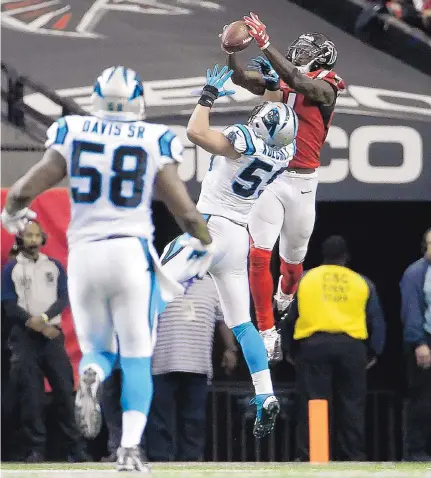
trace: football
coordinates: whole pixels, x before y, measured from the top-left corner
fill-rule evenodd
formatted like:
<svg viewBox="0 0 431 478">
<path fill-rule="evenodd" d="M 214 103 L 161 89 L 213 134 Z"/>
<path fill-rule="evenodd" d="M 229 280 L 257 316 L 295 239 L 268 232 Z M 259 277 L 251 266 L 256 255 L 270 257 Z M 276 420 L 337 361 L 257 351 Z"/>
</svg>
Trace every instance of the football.
<svg viewBox="0 0 431 478">
<path fill-rule="evenodd" d="M 244 21 L 235 21 L 226 27 L 223 32 L 221 38 L 222 45 L 225 50 L 230 53 L 241 51 L 245 49 L 250 43 L 252 39 L 249 33 L 248 27 L 246 25 Z"/>
</svg>

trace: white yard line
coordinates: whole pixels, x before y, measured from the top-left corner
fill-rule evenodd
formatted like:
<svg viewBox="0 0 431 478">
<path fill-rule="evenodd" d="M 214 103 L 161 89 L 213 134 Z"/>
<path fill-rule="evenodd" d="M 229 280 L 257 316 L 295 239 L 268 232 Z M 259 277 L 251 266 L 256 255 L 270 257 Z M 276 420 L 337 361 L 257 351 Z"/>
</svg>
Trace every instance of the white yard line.
<svg viewBox="0 0 431 478">
<path fill-rule="evenodd" d="M 66 6 L 55 11 L 47 13 L 41 16 L 30 23 L 29 24 L 30 28 L 36 29 L 40 28 L 50 21 L 51 19 L 64 13 L 65 13 L 70 10 L 70 6 L 66 4 Z"/>
<path fill-rule="evenodd" d="M 83 16 L 80 22 L 77 26 L 75 31 L 82 33 L 89 31 L 91 31 L 93 25 L 106 13 L 106 9 L 104 8 L 109 1 L 110 0 L 96 0 L 93 4 Z"/>
<path fill-rule="evenodd" d="M 24 13 L 54 5 L 59 3 L 59 0 L 53 0 L 37 4 L 33 4 L 19 8 L 8 10 L 2 12 L 2 17 L 3 15 L 8 16 L 12 16 L 17 15 L 21 13 Z"/>
<path fill-rule="evenodd" d="M 73 31 L 53 30 L 41 28 L 35 28 L 31 27 L 31 24 L 24 24 L 20 21 L 16 19 L 11 15 L 2 12 L 1 18 L 1 22 L 5 24 L 14 30 L 23 31 L 36 34 L 48 35 L 80 38 L 84 37 L 89 38 L 100 38 L 103 36 L 98 34 L 87 32 L 80 33 L 80 32 Z"/>
<path fill-rule="evenodd" d="M 296 470 L 280 468 L 276 469 L 231 469 L 228 473 L 258 476 L 272 475 L 275 477 L 280 477 L 284 475 L 289 478 L 387 478 L 418 478 L 431 477 L 431 471 L 412 471 L 391 470 L 383 471 L 361 470 L 324 470 L 308 469 Z M 95 478 L 109 474 L 117 473 L 114 469 L 102 470 L 91 469 L 84 470 L 43 470 L 2 470 L 2 476 L 7 477 L 13 477 L 29 475 L 41 478 L 47 477 L 52 478 L 56 476 L 66 478 L 79 475 L 91 478 Z M 214 475 L 226 475 L 226 469 L 203 469 L 189 470 L 176 468 L 162 470 L 155 468 L 153 471 L 154 478 L 161 477 L 165 475 L 174 475 L 187 473 L 187 476 L 202 476 L 205 472 Z M 136 478 L 142 475 L 135 473 Z"/>
</svg>

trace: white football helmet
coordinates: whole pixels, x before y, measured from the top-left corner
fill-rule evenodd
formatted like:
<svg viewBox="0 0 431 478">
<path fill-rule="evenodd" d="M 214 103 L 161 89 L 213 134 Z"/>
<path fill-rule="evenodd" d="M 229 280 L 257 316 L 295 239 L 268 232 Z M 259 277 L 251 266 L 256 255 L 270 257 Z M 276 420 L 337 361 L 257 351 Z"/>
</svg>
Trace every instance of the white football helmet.
<svg viewBox="0 0 431 478">
<path fill-rule="evenodd" d="M 96 81 L 91 99 L 92 103 L 92 112 L 95 116 L 104 117 L 115 120 L 126 121 L 141 120 L 145 118 L 144 87 L 139 75 L 134 71 L 123 66 L 118 66 L 105 69 Z"/>
<path fill-rule="evenodd" d="M 264 102 L 253 109 L 248 120 L 247 124 L 252 127 L 257 136 L 261 137 L 268 145 L 281 148 L 290 144 L 295 140 L 298 128 L 298 119 L 296 114 L 292 108 L 285 104 L 280 102 Z"/>
</svg>

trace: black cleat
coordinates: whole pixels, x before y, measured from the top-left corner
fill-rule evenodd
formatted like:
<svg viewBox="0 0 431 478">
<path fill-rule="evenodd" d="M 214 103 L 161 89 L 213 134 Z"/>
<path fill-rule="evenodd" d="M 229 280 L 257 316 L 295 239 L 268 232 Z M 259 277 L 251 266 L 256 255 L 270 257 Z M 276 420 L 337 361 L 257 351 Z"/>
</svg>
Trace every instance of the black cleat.
<svg viewBox="0 0 431 478">
<path fill-rule="evenodd" d="M 257 408 L 255 424 L 254 423 L 253 435 L 257 438 L 262 438 L 271 433 L 274 428 L 276 419 L 280 411 L 280 406 L 276 397 L 269 394 L 261 394 L 253 398 L 250 402 L 250 404 L 256 404 Z"/>
</svg>

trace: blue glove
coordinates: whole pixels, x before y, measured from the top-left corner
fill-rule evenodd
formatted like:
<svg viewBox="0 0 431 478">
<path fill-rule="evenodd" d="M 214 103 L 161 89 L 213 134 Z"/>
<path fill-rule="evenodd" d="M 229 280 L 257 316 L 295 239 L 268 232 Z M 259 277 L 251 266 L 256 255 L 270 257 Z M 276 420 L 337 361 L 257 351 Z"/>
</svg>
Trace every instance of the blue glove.
<svg viewBox="0 0 431 478">
<path fill-rule="evenodd" d="M 223 87 L 225 83 L 233 74 L 233 70 L 228 70 L 228 66 L 224 66 L 219 73 L 218 69 L 219 67 L 217 63 L 214 67 L 213 72 L 211 69 L 207 69 L 207 76 L 206 74 L 207 80 L 206 85 L 212 86 L 218 89 L 218 97 L 229 96 L 234 94 L 236 92 L 233 90 L 224 90 Z"/>
<path fill-rule="evenodd" d="M 207 81 L 201 93 L 201 96 L 198 102 L 200 105 L 211 108 L 217 98 L 224 96 L 228 96 L 236 93 L 232 90 L 224 90 L 223 87 L 225 83 L 233 74 L 233 70 L 228 70 L 227 66 L 224 66 L 219 72 L 218 65 L 215 65 L 213 71 L 207 68 Z"/>
<path fill-rule="evenodd" d="M 277 73 L 273 68 L 269 60 L 261 56 L 253 59 L 252 62 L 251 68 L 260 71 L 261 74 L 267 85 L 267 89 L 271 91 L 275 91 L 279 89 L 280 81 L 279 75 Z"/>
<path fill-rule="evenodd" d="M 228 70 L 228 66 L 223 66 L 219 73 L 218 69 L 219 67 L 217 63 L 211 73 L 211 69 L 207 69 L 207 76 L 206 74 L 207 80 L 206 85 L 212 86 L 218 89 L 220 97 L 221 92 L 225 92 L 224 96 L 236 93 L 231 90 L 227 91 L 223 90 L 224 83 L 232 76 L 234 70 Z"/>
<path fill-rule="evenodd" d="M 218 65 L 215 65 L 214 70 L 207 69 L 207 81 L 205 86 L 211 86 L 217 88 L 218 92 L 217 98 L 225 96 L 229 96 L 235 94 L 235 90 L 226 90 L 222 89 L 225 82 L 232 76 L 233 72 L 231 69 L 228 73 L 224 74 L 227 70 L 226 66 L 223 67 L 219 74 L 218 71 Z M 192 90 L 191 94 L 194 96 L 201 96 L 203 91 L 202 88 L 198 90 Z M 217 80 L 218 85 L 214 84 Z"/>
</svg>

